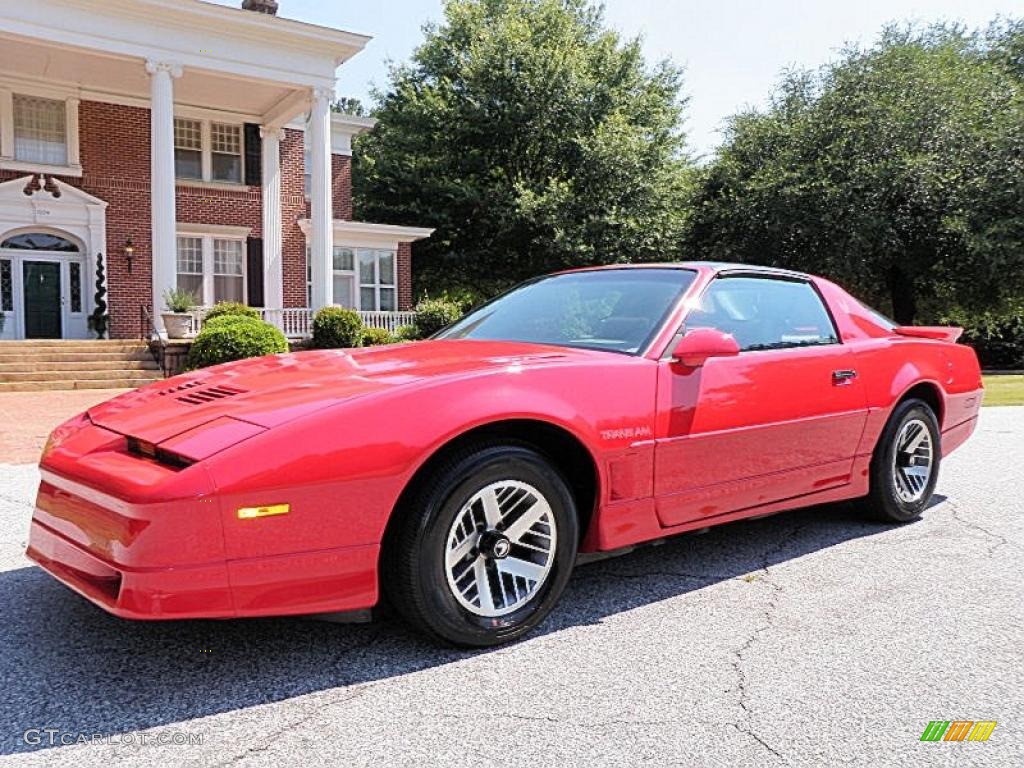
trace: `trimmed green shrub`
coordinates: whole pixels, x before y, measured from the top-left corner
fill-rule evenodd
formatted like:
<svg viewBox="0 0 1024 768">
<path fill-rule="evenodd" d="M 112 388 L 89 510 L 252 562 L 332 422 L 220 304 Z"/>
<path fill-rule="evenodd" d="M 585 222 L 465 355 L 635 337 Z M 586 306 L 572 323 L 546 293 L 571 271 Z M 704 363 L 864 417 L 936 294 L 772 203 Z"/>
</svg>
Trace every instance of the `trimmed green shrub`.
<svg viewBox="0 0 1024 768">
<path fill-rule="evenodd" d="M 457 321 L 463 314 L 462 307 L 458 302 L 443 298 L 433 299 L 425 298 L 415 306 L 416 316 L 415 324 L 420 338 L 427 338 L 443 328 Z"/>
<path fill-rule="evenodd" d="M 409 341 L 414 341 L 420 339 L 419 331 L 415 325 L 404 325 L 397 328 L 395 335 L 395 339 L 400 342 Z"/>
<path fill-rule="evenodd" d="M 330 306 L 322 308 L 316 312 L 312 325 L 312 338 L 313 346 L 319 348 L 353 348 L 361 345 L 363 328 L 362 320 L 355 310 L 340 307 Z"/>
<path fill-rule="evenodd" d="M 380 345 L 388 345 L 396 342 L 397 340 L 387 329 L 381 328 L 364 327 L 362 331 L 361 343 L 364 347 Z"/>
<path fill-rule="evenodd" d="M 248 317 L 261 320 L 259 312 L 255 309 L 239 302 L 222 301 L 216 303 L 205 315 L 204 322 L 207 322 L 218 317 L 231 315 Z"/>
<path fill-rule="evenodd" d="M 190 370 L 246 358 L 285 352 L 289 349 L 287 340 L 279 329 L 258 319 L 242 315 L 221 315 L 203 326 L 189 350 L 186 366 Z"/>
</svg>

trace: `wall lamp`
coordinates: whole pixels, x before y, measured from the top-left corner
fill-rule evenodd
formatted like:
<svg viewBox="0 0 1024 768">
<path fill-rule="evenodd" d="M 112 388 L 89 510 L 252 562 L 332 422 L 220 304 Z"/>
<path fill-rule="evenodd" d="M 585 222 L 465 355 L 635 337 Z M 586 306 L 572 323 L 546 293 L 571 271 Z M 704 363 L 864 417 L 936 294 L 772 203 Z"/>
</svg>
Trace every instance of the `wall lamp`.
<svg viewBox="0 0 1024 768">
<path fill-rule="evenodd" d="M 125 242 L 124 249 L 127 265 L 127 271 L 130 275 L 132 273 L 133 261 L 135 250 L 131 236 L 129 236 Z"/>
</svg>

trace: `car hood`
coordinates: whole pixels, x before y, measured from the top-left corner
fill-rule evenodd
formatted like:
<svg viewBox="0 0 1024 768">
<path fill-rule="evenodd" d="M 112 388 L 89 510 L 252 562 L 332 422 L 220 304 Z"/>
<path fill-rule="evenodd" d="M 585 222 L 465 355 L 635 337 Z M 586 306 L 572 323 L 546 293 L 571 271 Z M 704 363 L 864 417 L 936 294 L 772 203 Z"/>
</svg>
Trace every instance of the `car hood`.
<svg viewBox="0 0 1024 768">
<path fill-rule="evenodd" d="M 610 354 L 603 352 L 518 343 L 463 340 L 438 340 L 351 350 L 319 350 L 248 359 L 190 373 L 140 388 L 91 409 L 88 413 L 93 424 L 124 435 L 169 448 L 195 459 L 203 458 L 190 449 L 190 435 L 203 427 L 202 453 L 208 454 L 282 423 L 343 402 L 394 387 L 412 385 L 440 377 L 459 377 L 515 366 L 521 368 Z"/>
</svg>

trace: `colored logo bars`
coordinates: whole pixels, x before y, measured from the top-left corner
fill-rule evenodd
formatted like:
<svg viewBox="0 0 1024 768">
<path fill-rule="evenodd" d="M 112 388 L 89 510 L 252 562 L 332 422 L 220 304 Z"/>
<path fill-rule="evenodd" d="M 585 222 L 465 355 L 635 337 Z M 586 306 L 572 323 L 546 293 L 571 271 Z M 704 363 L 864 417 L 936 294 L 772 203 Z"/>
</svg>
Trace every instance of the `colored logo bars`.
<svg viewBox="0 0 1024 768">
<path fill-rule="evenodd" d="M 921 736 L 919 741 L 987 741 L 992 732 L 997 724 L 997 721 L 930 721 Z"/>
</svg>

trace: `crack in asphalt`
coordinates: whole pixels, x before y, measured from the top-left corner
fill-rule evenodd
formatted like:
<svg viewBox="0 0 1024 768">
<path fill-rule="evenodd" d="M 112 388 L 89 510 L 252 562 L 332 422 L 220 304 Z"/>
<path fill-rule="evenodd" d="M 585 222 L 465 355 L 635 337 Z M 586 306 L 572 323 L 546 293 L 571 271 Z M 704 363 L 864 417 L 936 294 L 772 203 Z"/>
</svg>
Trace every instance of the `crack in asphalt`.
<svg viewBox="0 0 1024 768">
<path fill-rule="evenodd" d="M 772 746 L 754 730 L 753 724 L 757 716 L 748 703 L 748 683 L 744 664 L 747 653 L 760 638 L 765 633 L 772 629 L 779 598 L 784 590 L 774 579 L 771 569 L 773 556 L 783 551 L 788 544 L 811 523 L 803 522 L 794 526 L 774 544 L 766 549 L 761 556 L 760 577 L 751 581 L 763 581 L 770 589 L 769 598 L 762 612 L 762 619 L 742 644 L 733 650 L 731 665 L 736 677 L 736 687 L 726 692 L 738 692 L 737 703 L 743 715 L 742 722 L 729 723 L 738 731 L 752 738 L 764 748 L 781 760 L 786 761 L 784 755 Z"/>
<path fill-rule="evenodd" d="M 232 766 L 249 757 L 267 752 L 282 734 L 304 726 L 315 718 L 322 715 L 326 710 L 348 703 L 363 696 L 372 685 L 368 685 L 352 689 L 352 695 L 326 702 L 318 706 L 311 705 L 305 708 L 301 716 L 267 734 L 260 743 L 255 744 L 221 762 L 214 764 L 214 768 L 223 768 L 227 766 Z"/>
<path fill-rule="evenodd" d="M 1002 535 L 994 532 L 976 522 L 967 519 L 962 516 L 962 511 L 958 504 L 948 498 L 945 503 L 949 506 L 952 519 L 969 529 L 974 530 L 995 541 L 995 543 L 987 547 L 987 553 L 991 557 L 998 548 L 1005 545 L 1013 549 L 1019 549 L 1015 544 Z"/>
</svg>

